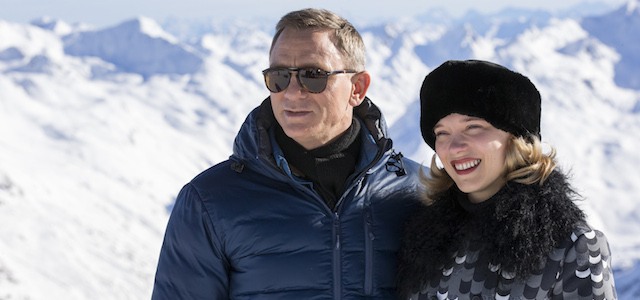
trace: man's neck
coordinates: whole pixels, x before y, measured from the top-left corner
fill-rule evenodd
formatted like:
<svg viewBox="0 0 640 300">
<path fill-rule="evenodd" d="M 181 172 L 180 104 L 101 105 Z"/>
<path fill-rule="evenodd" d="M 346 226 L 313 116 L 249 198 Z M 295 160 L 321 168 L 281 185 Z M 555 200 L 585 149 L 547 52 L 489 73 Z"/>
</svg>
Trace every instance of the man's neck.
<svg viewBox="0 0 640 300">
<path fill-rule="evenodd" d="M 361 126 L 358 120 L 354 119 L 351 126 L 337 139 L 331 143 L 312 150 L 307 150 L 292 139 L 288 137 L 280 127 L 276 128 L 276 139 L 286 158 L 290 167 L 298 177 L 301 177 L 314 183 L 314 188 L 331 208 L 334 206 L 346 187 L 347 179 L 355 170 L 359 155 L 361 143 L 360 134 L 360 130 Z"/>
</svg>

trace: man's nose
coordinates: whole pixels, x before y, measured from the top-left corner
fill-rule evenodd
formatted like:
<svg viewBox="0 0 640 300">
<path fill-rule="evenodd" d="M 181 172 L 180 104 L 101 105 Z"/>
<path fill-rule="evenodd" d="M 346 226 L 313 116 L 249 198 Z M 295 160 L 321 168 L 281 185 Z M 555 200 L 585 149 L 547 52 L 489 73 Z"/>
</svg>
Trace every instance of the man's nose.
<svg viewBox="0 0 640 300">
<path fill-rule="evenodd" d="M 296 72 L 292 72 L 289 84 L 284 92 L 285 92 L 287 97 L 293 98 L 298 97 L 303 94 L 307 92 L 305 88 L 299 84 L 298 77 L 298 73 Z"/>
</svg>

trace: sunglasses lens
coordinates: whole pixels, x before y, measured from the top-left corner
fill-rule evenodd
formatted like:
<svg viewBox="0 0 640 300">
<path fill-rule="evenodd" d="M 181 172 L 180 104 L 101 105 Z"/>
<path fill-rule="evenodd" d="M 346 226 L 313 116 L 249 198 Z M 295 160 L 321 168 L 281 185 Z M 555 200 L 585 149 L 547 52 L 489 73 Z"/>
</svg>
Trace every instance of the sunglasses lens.
<svg viewBox="0 0 640 300">
<path fill-rule="evenodd" d="M 313 93 L 321 93 L 325 89 L 327 82 L 328 77 L 325 73 L 320 70 L 316 69 L 301 69 L 298 71 L 298 75 L 301 82 L 300 83 L 305 87 L 308 92 Z"/>
<path fill-rule="evenodd" d="M 268 71 L 264 73 L 266 86 L 271 92 L 278 93 L 283 91 L 288 86 L 290 81 L 291 75 L 287 69 L 274 69 Z"/>
<path fill-rule="evenodd" d="M 263 72 L 267 88 L 274 93 L 278 93 L 284 91 L 290 83 L 292 70 L 297 72 L 298 83 L 310 93 L 321 93 L 326 88 L 328 76 L 324 71 L 317 69 L 268 69 Z"/>
</svg>

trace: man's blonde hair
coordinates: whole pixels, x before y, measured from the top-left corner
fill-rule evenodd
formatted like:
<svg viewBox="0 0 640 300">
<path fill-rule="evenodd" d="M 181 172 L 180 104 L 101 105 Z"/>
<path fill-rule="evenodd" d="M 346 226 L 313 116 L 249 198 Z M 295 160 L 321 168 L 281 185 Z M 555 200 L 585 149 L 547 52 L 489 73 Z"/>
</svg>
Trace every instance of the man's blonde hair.
<svg viewBox="0 0 640 300">
<path fill-rule="evenodd" d="M 364 71 L 366 66 L 366 55 L 364 43 L 360 35 L 353 25 L 345 19 L 330 11 L 318 9 L 303 9 L 305 10 L 293 11 L 282 17 L 276 26 L 276 31 L 271 44 L 270 55 L 278 38 L 285 29 L 300 30 L 308 29 L 317 30 L 326 30 L 334 32 L 330 38 L 342 56 L 346 68 L 358 71 Z M 336 70 L 327 70 L 331 72 Z"/>
</svg>

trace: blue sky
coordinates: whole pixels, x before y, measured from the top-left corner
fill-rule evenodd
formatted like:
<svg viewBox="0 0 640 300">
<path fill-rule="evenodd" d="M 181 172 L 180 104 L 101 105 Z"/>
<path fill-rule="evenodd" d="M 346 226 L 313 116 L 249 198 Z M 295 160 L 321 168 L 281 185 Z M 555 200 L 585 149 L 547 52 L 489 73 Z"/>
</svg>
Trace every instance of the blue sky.
<svg viewBox="0 0 640 300">
<path fill-rule="evenodd" d="M 287 1 L 240 0 L 109 0 L 0 0 L 0 19 L 13 22 L 26 23 L 39 17 L 46 16 L 72 23 L 87 23 L 98 27 L 112 25 L 140 15 L 150 17 L 158 21 L 164 21 L 167 17 L 192 18 L 206 17 L 223 18 L 264 18 L 276 20 L 286 12 L 308 7 L 325 8 L 336 12 L 353 21 L 369 21 L 391 19 L 423 13 L 432 8 L 443 8 L 453 15 L 458 17 L 471 8 L 483 13 L 496 12 L 508 6 L 524 8 L 536 8 L 550 10 L 561 10 L 588 1 L 593 2 L 597 0 L 543 0 L 515 2 L 511 0 L 488 0 L 484 1 L 472 0 L 419 1 L 415 0 L 359 0 Z M 598 0 L 600 2 L 612 5 L 620 5 L 627 0 Z"/>
</svg>

